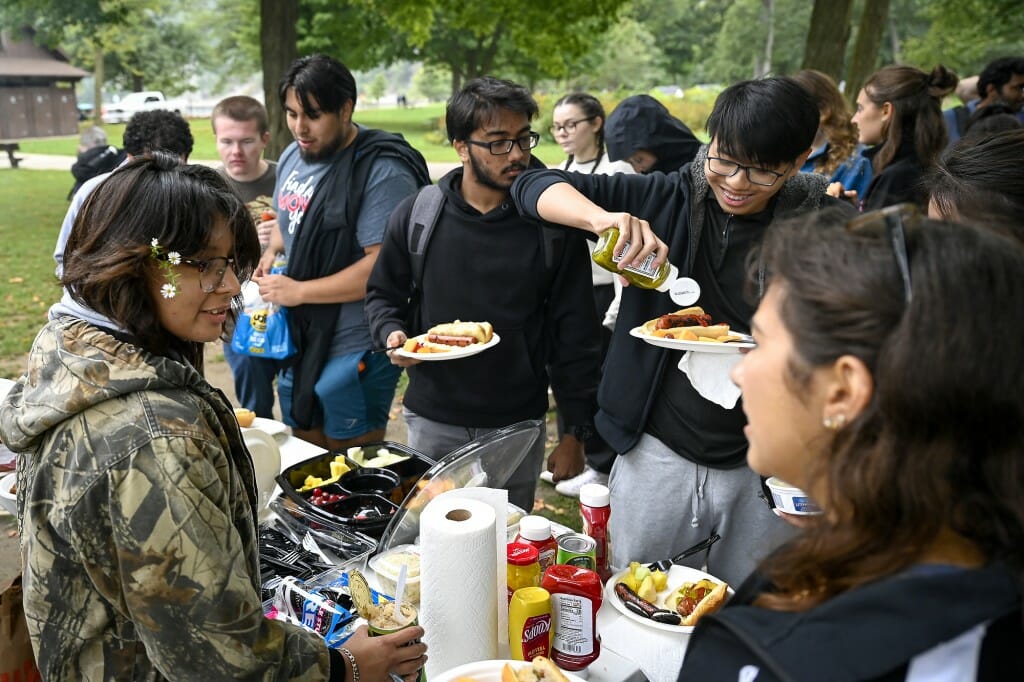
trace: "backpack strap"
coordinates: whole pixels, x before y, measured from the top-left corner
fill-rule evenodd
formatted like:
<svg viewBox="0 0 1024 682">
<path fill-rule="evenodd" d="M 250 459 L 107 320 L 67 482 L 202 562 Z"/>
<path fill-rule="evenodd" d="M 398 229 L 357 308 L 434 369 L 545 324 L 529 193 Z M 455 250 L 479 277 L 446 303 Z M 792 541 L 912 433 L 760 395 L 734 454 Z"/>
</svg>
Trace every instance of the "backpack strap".
<svg viewBox="0 0 1024 682">
<path fill-rule="evenodd" d="M 411 272 L 414 291 L 421 288 L 425 255 L 428 244 L 443 207 L 445 199 L 443 192 L 437 185 L 427 185 L 420 190 L 415 199 L 411 211 L 407 233 Z"/>
</svg>

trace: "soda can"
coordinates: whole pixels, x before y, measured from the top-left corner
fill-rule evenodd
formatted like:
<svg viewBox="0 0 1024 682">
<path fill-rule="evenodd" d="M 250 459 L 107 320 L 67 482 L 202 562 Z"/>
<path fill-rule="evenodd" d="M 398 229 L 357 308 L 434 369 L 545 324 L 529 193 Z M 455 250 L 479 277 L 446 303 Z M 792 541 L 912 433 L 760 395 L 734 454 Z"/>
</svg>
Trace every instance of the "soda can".
<svg viewBox="0 0 1024 682">
<path fill-rule="evenodd" d="M 578 533 L 568 533 L 558 537 L 557 544 L 556 564 L 561 564 L 578 566 L 592 570 L 596 570 L 596 543 L 594 539 L 586 535 Z"/>
</svg>

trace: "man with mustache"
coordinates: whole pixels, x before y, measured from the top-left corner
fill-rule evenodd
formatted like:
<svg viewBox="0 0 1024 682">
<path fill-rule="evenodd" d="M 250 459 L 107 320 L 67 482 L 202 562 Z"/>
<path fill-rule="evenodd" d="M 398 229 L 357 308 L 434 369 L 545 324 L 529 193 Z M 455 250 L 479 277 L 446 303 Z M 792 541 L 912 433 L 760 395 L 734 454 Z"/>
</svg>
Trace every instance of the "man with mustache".
<svg viewBox="0 0 1024 682">
<path fill-rule="evenodd" d="M 407 198 L 392 215 L 368 284 L 366 311 L 376 345 L 394 348 L 435 325 L 456 320 L 490 321 L 501 340 L 496 346 L 473 356 L 452 361 L 422 363 L 389 353 L 393 364 L 408 368 L 409 384 L 403 401 L 410 446 L 437 458 L 490 431 L 525 420 L 541 419 L 536 442 L 506 485 L 511 503 L 531 511 L 545 447 L 543 418 L 548 406 L 549 383 L 566 418 L 567 432 L 551 455 L 556 478 L 580 471 L 584 461 L 583 440 L 591 433 L 599 366 L 599 324 L 592 299 L 588 251 L 579 232 L 549 227 L 519 216 L 508 195 L 514 179 L 529 166 L 543 167 L 530 156 L 540 137 L 530 126 L 539 108 L 527 89 L 508 81 L 487 77 L 471 80 L 448 101 L 446 116 L 447 135 L 463 164 L 438 181 L 443 203 L 421 262 L 409 253 L 414 197 Z"/>
<path fill-rule="evenodd" d="M 287 307 L 292 336 L 298 351 L 295 361 L 278 376 L 278 395 L 284 420 L 300 438 L 333 450 L 383 440 L 400 371 L 371 350 L 371 340 L 363 308 L 367 278 L 376 258 L 387 218 L 400 201 L 430 181 L 424 159 L 400 136 L 358 125 L 352 118 L 357 98 L 355 78 L 344 64 L 328 56 L 317 54 L 296 59 L 281 80 L 278 93 L 289 129 L 295 139 L 279 158 L 274 199 L 277 210 L 277 227 L 253 277 L 264 300 Z M 277 252 L 287 253 L 287 274 L 271 274 Z"/>
</svg>

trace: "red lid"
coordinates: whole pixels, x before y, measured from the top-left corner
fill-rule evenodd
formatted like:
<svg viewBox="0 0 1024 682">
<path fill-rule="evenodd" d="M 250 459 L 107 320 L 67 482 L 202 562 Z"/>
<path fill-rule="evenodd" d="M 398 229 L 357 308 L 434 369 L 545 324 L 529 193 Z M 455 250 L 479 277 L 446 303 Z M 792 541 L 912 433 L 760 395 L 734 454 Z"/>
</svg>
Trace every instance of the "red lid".
<svg viewBox="0 0 1024 682">
<path fill-rule="evenodd" d="M 515 542 L 507 544 L 507 563 L 518 566 L 525 566 L 539 561 L 539 551 L 537 547 L 528 544 Z"/>
</svg>

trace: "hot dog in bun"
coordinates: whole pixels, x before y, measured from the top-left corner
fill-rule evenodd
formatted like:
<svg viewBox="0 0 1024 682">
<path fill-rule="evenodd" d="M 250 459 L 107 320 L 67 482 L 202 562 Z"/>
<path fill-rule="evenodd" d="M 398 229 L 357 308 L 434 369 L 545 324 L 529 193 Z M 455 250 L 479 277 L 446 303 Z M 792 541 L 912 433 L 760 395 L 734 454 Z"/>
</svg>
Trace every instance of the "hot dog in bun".
<svg viewBox="0 0 1024 682">
<path fill-rule="evenodd" d="M 457 320 L 451 323 L 440 324 L 430 328 L 427 333 L 407 340 L 403 346 L 404 351 L 415 353 L 428 353 L 447 352 L 459 347 L 464 347 L 477 343 L 487 343 L 493 338 L 493 326 L 488 322 L 464 322 Z"/>
<path fill-rule="evenodd" d="M 502 669 L 502 682 L 568 682 L 568 678 L 564 674 L 550 659 L 539 655 L 533 659 L 530 666 L 525 666 L 516 671 L 507 662 Z"/>
<path fill-rule="evenodd" d="M 696 340 L 700 338 L 709 338 L 716 339 L 729 334 L 729 326 L 725 324 L 713 324 L 711 317 L 701 307 L 696 306 L 682 309 L 670 314 L 663 315 L 647 322 L 642 325 L 642 332 L 651 336 L 689 340 Z"/>
<path fill-rule="evenodd" d="M 682 584 L 666 601 L 667 608 L 674 608 L 683 619 L 681 625 L 686 626 L 695 625 L 700 618 L 716 611 L 723 605 L 726 599 L 728 586 L 724 583 L 716 583 L 710 580 L 703 579 L 695 583 L 687 582 Z"/>
</svg>

